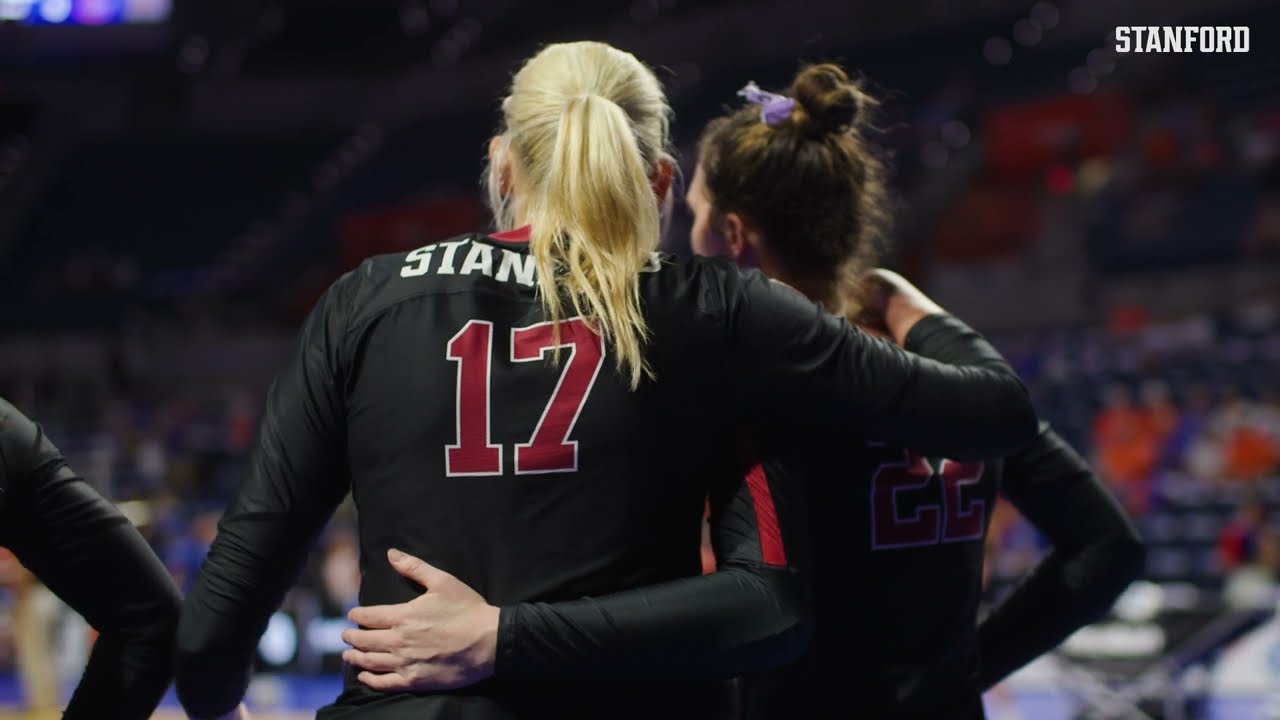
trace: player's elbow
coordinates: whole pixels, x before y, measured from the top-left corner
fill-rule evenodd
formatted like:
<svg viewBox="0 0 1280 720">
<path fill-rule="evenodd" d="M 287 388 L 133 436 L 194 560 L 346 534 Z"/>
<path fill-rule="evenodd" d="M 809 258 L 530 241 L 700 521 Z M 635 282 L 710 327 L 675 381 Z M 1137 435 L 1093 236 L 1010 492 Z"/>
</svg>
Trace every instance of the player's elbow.
<svg viewBox="0 0 1280 720">
<path fill-rule="evenodd" d="M 1124 530 L 1111 533 L 1094 544 L 1090 552 L 1095 559 L 1091 576 L 1086 582 L 1085 589 L 1086 595 L 1093 595 L 1092 602 L 1088 603 L 1089 621 L 1097 620 L 1106 614 L 1129 585 L 1140 576 L 1145 568 L 1147 546 L 1130 526 Z"/>
<path fill-rule="evenodd" d="M 181 597 L 176 587 L 168 583 L 151 602 L 145 605 L 145 611 L 140 613 L 138 619 L 123 630 L 123 634 L 129 637 L 135 645 L 145 648 L 152 654 L 158 656 L 162 655 L 169 660 L 175 646 L 182 606 Z"/>
<path fill-rule="evenodd" d="M 182 615 L 177 627 L 175 647 L 175 689 L 180 703 L 191 717 L 220 717 L 238 704 L 247 687 L 253 648 L 247 650 L 231 640 L 238 635 L 193 612 L 189 603 Z"/>
<path fill-rule="evenodd" d="M 163 677 L 166 686 L 172 675 L 173 650 L 181 611 L 181 599 L 178 589 L 170 582 L 152 584 L 117 602 L 118 613 L 109 618 L 99 619 L 94 626 L 99 634 L 99 642 L 119 647 L 122 656 L 147 667 L 152 677 Z"/>
<path fill-rule="evenodd" d="M 772 669 L 786 664 L 802 656 L 808 649 L 813 630 L 812 613 L 807 597 L 806 587 L 800 574 L 790 569 L 773 569 L 761 578 L 771 601 L 766 623 L 760 626 L 755 645 L 753 661 L 747 671 L 760 671 Z"/>
<path fill-rule="evenodd" d="M 1011 378 L 1004 383 L 995 403 L 996 407 L 1000 408 L 1000 441 L 1007 444 L 990 456 L 1000 456 L 1012 454 L 1030 445 L 1039 433 L 1039 420 L 1027 389 L 1018 378 Z"/>
<path fill-rule="evenodd" d="M 812 636 L 813 628 L 812 617 L 808 608 L 796 607 L 786 609 L 784 621 L 780 624 L 782 631 L 776 651 L 777 665 L 787 664 L 801 657 L 808 649 Z"/>
<path fill-rule="evenodd" d="M 248 686 L 249 666 L 238 654 L 194 653 L 184 650 L 180 646 L 175 663 L 175 689 L 179 702 L 190 717 L 197 718 L 221 717 L 235 707 L 241 700 Z"/>
<path fill-rule="evenodd" d="M 178 589 L 166 575 L 161 582 L 152 582 L 136 590 L 120 603 L 122 610 L 115 618 L 115 627 L 97 627 L 101 634 L 117 633 L 131 637 L 144 638 L 151 642 L 162 642 L 172 649 L 182 610 L 182 598 Z"/>
<path fill-rule="evenodd" d="M 1145 569 L 1147 550 L 1145 543 L 1132 523 L 1124 520 L 1113 527 L 1096 543 L 1099 547 L 1097 551 L 1098 556 L 1102 558 L 1108 569 L 1106 576 L 1111 580 L 1110 585 L 1114 586 L 1117 595 L 1142 574 Z"/>
<path fill-rule="evenodd" d="M 802 656 L 808 648 L 813 630 L 812 618 L 809 608 L 796 597 L 789 596 L 781 605 L 778 613 L 776 643 L 774 652 L 779 664 L 785 664 Z"/>
<path fill-rule="evenodd" d="M 170 581 L 160 586 L 156 591 L 156 595 L 147 613 L 148 617 L 144 624 L 145 628 L 144 632 L 149 635 L 163 635 L 172 646 L 181 619 L 183 600 L 180 592 L 175 584 Z"/>
<path fill-rule="evenodd" d="M 1118 586 L 1117 595 L 1142 574 L 1145 569 L 1147 553 L 1146 544 L 1132 528 L 1128 528 L 1125 532 L 1116 534 L 1108 542 L 1105 552 L 1105 556 L 1110 558 L 1114 568 L 1113 572 Z"/>
<path fill-rule="evenodd" d="M 231 633 L 225 632 L 225 628 L 219 628 L 219 623 L 207 621 L 188 607 L 182 614 L 177 627 L 174 646 L 177 671 L 179 680 L 207 671 L 209 666 L 215 663 L 220 656 L 228 655 L 233 649 L 226 643 Z"/>
</svg>

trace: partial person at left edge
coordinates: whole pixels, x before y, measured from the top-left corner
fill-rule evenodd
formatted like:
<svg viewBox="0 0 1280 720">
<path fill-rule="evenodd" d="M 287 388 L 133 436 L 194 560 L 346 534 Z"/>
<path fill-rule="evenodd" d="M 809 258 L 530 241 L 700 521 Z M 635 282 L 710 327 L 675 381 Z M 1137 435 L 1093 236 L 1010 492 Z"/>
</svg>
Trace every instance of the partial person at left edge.
<svg viewBox="0 0 1280 720">
<path fill-rule="evenodd" d="M 107 718 L 114 720 L 144 720 L 152 715 L 172 679 L 174 639 L 181 606 L 180 594 L 159 559 L 129 520 L 72 470 L 42 429 L 8 402 L 0 398 L 0 541 L 46 586 L 82 616 L 99 633 L 82 676 L 62 718 L 68 720 Z"/>
</svg>

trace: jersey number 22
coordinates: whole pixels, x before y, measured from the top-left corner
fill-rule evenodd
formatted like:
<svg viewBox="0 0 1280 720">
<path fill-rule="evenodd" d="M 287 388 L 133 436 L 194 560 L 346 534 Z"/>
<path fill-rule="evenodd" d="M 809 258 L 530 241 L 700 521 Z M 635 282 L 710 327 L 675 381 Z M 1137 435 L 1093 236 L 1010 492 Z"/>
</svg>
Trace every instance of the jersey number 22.
<svg viewBox="0 0 1280 720">
<path fill-rule="evenodd" d="M 964 463 L 943 459 L 936 471 L 926 458 L 905 452 L 903 461 L 882 464 L 875 472 L 871 481 L 871 541 L 873 550 L 924 546 L 981 539 L 985 529 L 985 500 L 973 499 L 966 502 L 962 495 L 962 488 L 980 483 L 983 470 L 982 462 Z M 902 491 L 926 491 L 932 484 L 935 476 L 939 477 L 941 493 L 936 502 L 922 499 L 908 512 L 900 512 L 898 493 Z"/>
</svg>

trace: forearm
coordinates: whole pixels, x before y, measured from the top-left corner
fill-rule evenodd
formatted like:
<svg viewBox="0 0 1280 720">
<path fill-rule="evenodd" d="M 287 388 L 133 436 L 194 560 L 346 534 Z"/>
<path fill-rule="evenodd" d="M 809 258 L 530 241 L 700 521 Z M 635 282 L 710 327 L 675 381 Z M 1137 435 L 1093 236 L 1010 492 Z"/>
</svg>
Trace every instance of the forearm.
<svg viewBox="0 0 1280 720">
<path fill-rule="evenodd" d="M 1092 545 L 1073 552 L 1055 550 L 1048 555 L 1004 602 L 994 609 L 979 627 L 980 687 L 985 691 L 1019 668 L 1056 647 L 1078 629 L 1102 617 L 1140 569 L 1143 556 L 1142 544 L 1130 535 L 1122 534 L 1101 539 Z"/>
<path fill-rule="evenodd" d="M 113 708 L 113 717 L 146 719 L 151 716 L 171 682 L 172 675 L 175 620 L 170 619 L 155 622 L 149 627 L 139 627 L 131 630 L 100 633 L 94 644 L 86 669 L 65 711 L 64 720 L 102 718 L 102 708 Z"/>
<path fill-rule="evenodd" d="M 956 317 L 943 313 L 927 316 L 916 323 L 906 337 L 903 346 L 906 350 L 949 365 L 987 368 L 1008 375 L 1014 375 L 1013 370 L 995 348 L 985 338 Z"/>
<path fill-rule="evenodd" d="M 112 708 L 112 717 L 128 720 L 149 718 L 172 678 L 172 646 L 180 603 L 179 594 L 168 573 L 137 530 L 111 505 L 65 466 L 48 471 L 31 486 L 17 491 L 6 511 L 6 542 L 42 582 L 87 620 L 100 634 L 84 673 L 65 713 L 68 720 L 102 717 L 103 708 Z"/>
<path fill-rule="evenodd" d="M 566 676 L 727 676 L 770 668 L 796 657 L 806 647 L 808 634 L 802 587 L 795 571 L 786 568 L 759 566 L 750 568 L 730 567 L 702 577 L 689 578 L 604 597 L 557 603 L 528 603 L 501 608 L 496 674 L 503 677 Z"/>
<path fill-rule="evenodd" d="M 317 521 L 286 513 L 245 513 L 233 509 L 224 519 L 195 584 L 184 603 L 177 635 L 176 689 L 182 705 L 193 718 L 215 718 L 234 709 L 241 700 L 247 687 L 257 644 L 269 620 L 296 579 L 319 527 Z"/>
<path fill-rule="evenodd" d="M 91 578 L 90 601 L 78 602 L 66 593 L 59 593 L 88 618 L 104 614 L 82 609 L 88 604 L 110 609 L 106 613 L 115 617 L 92 622 L 99 633 L 84 673 L 69 703 L 64 717 L 68 720 L 101 717 L 103 707 L 113 708 L 113 718 L 149 718 L 173 679 L 173 647 L 180 601 L 178 592 L 162 565 L 133 527 L 126 524 L 100 534 L 91 541 L 100 551 L 81 556 L 87 580 Z"/>
<path fill-rule="evenodd" d="M 226 612 L 212 587 L 225 587 L 229 584 L 215 580 L 206 582 L 203 574 L 186 601 L 177 633 L 175 686 L 180 703 L 190 716 L 198 719 L 217 718 L 234 708 L 241 700 L 247 690 L 252 666 L 254 646 L 261 633 L 261 622 L 250 628 L 236 622 L 235 617 L 266 614 L 269 618 L 270 608 L 248 613 Z"/>
<path fill-rule="evenodd" d="M 215 718 L 235 709 L 245 692 L 256 645 L 270 618 L 296 580 L 312 544 L 348 490 L 345 425 L 340 356 L 355 275 L 349 273 L 327 290 L 306 321 L 290 361 L 270 388 L 256 447 L 236 497 L 219 524 L 219 531 L 184 607 L 178 631 L 176 688 L 184 708 L 194 718 Z"/>
<path fill-rule="evenodd" d="M 98 631 L 99 637 L 65 715 L 68 720 L 103 717 L 105 712 L 120 720 L 146 720 L 156 708 L 173 675 L 172 647 L 181 601 L 180 595 L 168 572 L 136 528 L 118 510 L 69 468 L 59 451 L 36 424 L 0 398 L 0 488 L 3 492 L 0 520 L 0 540 L 40 580 Z"/>
<path fill-rule="evenodd" d="M 1034 437 L 1036 421 L 1026 390 L 1010 366 L 983 337 L 961 321 L 949 315 L 931 315 L 917 322 L 906 337 L 904 348 L 925 358 L 926 370 L 905 401 L 913 417 L 907 426 L 895 431 L 904 444 L 920 452 L 942 454 L 957 460 L 975 460 L 1001 456 L 1024 446 Z"/>
<path fill-rule="evenodd" d="M 985 689 L 1039 655 L 1054 648 L 1077 629 L 1101 617 L 1127 585 L 1141 572 L 1146 551 L 1137 531 L 1082 457 L 1045 425 L 1033 444 L 1006 459 L 1004 494 L 1033 525 L 1050 540 L 1054 549 L 980 626 L 981 680 Z"/>
<path fill-rule="evenodd" d="M 817 427 L 842 428 L 849 433 L 934 455 L 966 460 L 1001 456 L 1022 447 L 1035 436 L 1035 413 L 1025 388 L 1010 367 L 996 353 L 961 368 L 926 359 L 851 327 L 846 319 L 834 317 L 798 293 L 774 286 L 757 273 L 748 273 L 726 302 L 724 325 L 728 328 L 726 365 L 732 369 L 728 379 L 748 401 L 740 407 L 745 417 L 771 437 Z M 975 346 L 986 342 L 964 324 L 946 315 L 934 315 L 916 321 L 907 336 L 908 346 L 935 332 L 954 335 Z"/>
<path fill-rule="evenodd" d="M 728 676 L 776 667 L 800 655 L 808 644 L 808 592 L 796 560 L 804 543 L 791 478 L 776 464 L 752 464 L 742 480 L 713 484 L 710 495 L 710 529 L 718 567 L 716 572 L 592 598 L 556 603 L 528 603 L 501 609 L 496 673 L 501 675 L 582 676 Z"/>
</svg>

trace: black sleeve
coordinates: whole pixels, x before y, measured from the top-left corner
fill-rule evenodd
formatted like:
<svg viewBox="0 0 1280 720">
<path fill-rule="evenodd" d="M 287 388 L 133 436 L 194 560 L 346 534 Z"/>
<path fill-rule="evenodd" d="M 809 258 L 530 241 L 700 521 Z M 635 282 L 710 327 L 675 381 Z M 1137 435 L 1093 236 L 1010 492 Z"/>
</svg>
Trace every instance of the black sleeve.
<svg viewBox="0 0 1280 720">
<path fill-rule="evenodd" d="M 184 708 L 194 718 L 214 717 L 234 709 L 247 688 L 255 647 L 268 621 L 298 577 L 312 544 L 350 487 L 345 436 L 345 388 L 338 358 L 345 333 L 345 309 L 350 306 L 354 275 L 350 273 L 328 290 L 307 319 L 289 364 L 271 386 L 257 442 L 247 472 L 231 504 L 219 523 L 219 531 L 183 608 L 178 634 L 176 688 Z"/>
<path fill-rule="evenodd" d="M 963 460 L 999 457 L 1025 446 L 1035 436 L 1036 420 L 1028 395 L 1015 373 L 981 337 L 955 318 L 942 315 L 922 319 L 907 336 L 907 349 L 935 332 L 949 333 L 978 354 L 979 360 L 957 368 L 919 357 L 861 332 L 843 319 L 830 316 L 800 294 L 753 272 L 727 282 L 725 306 L 729 349 L 728 365 L 736 370 L 735 383 L 747 401 L 744 411 L 755 413 L 764 428 L 784 431 L 799 424 L 823 423 L 848 428 L 851 433 L 907 447 L 927 455 L 940 455 Z"/>
<path fill-rule="evenodd" d="M 1004 494 L 1052 544 L 1052 550 L 1005 601 L 995 608 L 979 627 L 980 685 L 984 691 L 1029 661 L 1057 646 L 1074 631 L 1104 615 L 1124 589 L 1140 573 L 1144 562 L 1144 545 L 1122 509 L 1082 458 L 1045 424 L 1033 445 L 1006 459 Z"/>
<path fill-rule="evenodd" d="M 0 520 L 0 540 L 40 580 L 99 632 L 83 676 L 63 716 L 68 720 L 102 717 L 107 708 L 112 718 L 146 720 L 156 708 L 172 677 L 172 646 L 180 605 L 180 594 L 156 555 L 129 521 L 68 467 L 56 447 L 45 437 L 41 429 L 5 402 L 0 400 L 0 471 L 5 489 Z"/>
<path fill-rule="evenodd" d="M 787 554 L 794 520 L 778 516 L 787 511 L 779 476 L 756 465 L 741 481 L 711 495 L 711 526 L 717 561 L 716 572 L 597 597 L 557 603 L 527 603 L 501 608 L 496 673 L 500 677 L 601 676 L 704 676 L 723 677 L 771 668 L 797 657 L 806 648 L 809 633 L 806 592 Z M 782 542 L 785 527 L 788 543 Z"/>
</svg>

